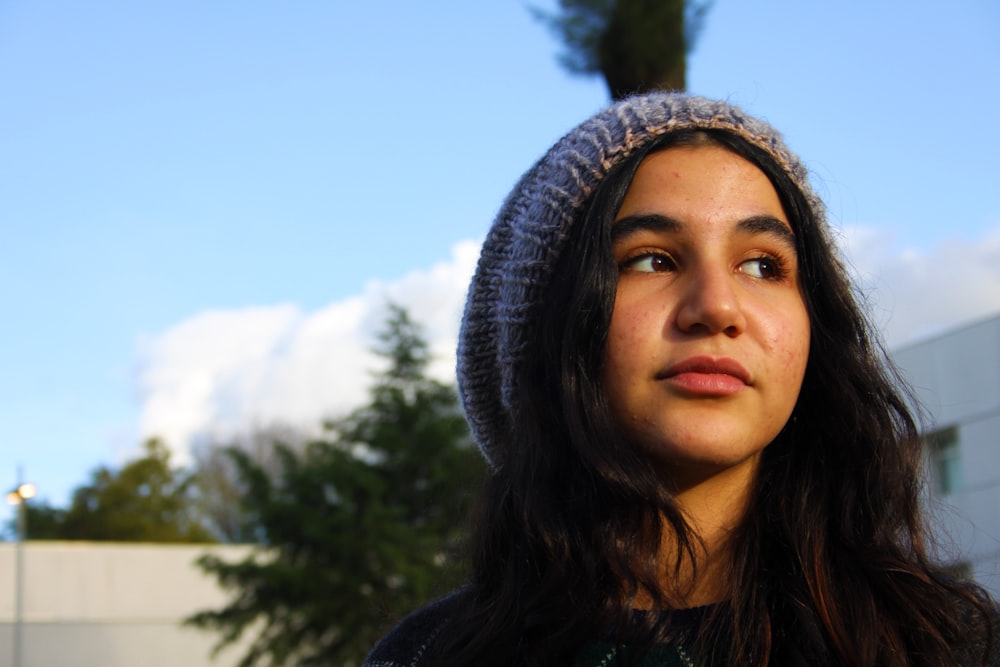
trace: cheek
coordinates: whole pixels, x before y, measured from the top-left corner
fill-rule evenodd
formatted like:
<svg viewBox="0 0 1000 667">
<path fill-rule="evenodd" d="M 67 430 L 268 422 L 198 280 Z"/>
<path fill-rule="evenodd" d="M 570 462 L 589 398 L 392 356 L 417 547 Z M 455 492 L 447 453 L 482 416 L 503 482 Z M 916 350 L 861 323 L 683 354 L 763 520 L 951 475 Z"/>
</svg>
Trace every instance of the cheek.
<svg viewBox="0 0 1000 667">
<path fill-rule="evenodd" d="M 810 343 L 810 323 L 804 309 L 793 317 L 775 320 L 781 324 L 773 329 L 771 339 L 772 352 L 779 363 L 781 368 L 786 372 L 788 381 L 800 384 L 804 375 L 809 355 Z"/>
<path fill-rule="evenodd" d="M 654 350 L 657 342 L 662 338 L 663 318 L 657 309 L 639 301 L 619 298 L 614 308 L 608 333 L 606 357 L 608 363 L 620 369 L 644 363 Z"/>
<path fill-rule="evenodd" d="M 798 402 L 808 361 L 810 344 L 810 329 L 808 319 L 804 314 L 800 317 L 788 318 L 786 313 L 786 317 L 774 320 L 778 325 L 772 327 L 767 338 L 770 349 L 765 351 L 771 358 L 771 378 L 768 413 L 771 418 L 783 425 L 790 416 Z"/>
<path fill-rule="evenodd" d="M 634 335 L 634 327 L 624 325 L 614 317 L 609 331 L 606 345 L 603 374 L 606 386 L 612 389 L 621 386 L 629 371 L 629 366 L 634 357 L 625 352 L 633 347 L 631 343 Z"/>
<path fill-rule="evenodd" d="M 638 370 L 645 362 L 650 350 L 648 343 L 650 336 L 650 327 L 654 325 L 648 308 L 637 307 L 636 303 L 619 295 L 614 308 L 608 333 L 603 373 L 605 385 L 612 395 L 625 391 L 635 381 Z"/>
<path fill-rule="evenodd" d="M 649 288 L 644 289 L 633 286 L 619 286 L 612 315 L 609 333 L 624 339 L 635 341 L 642 341 L 661 338 L 666 316 L 670 309 L 670 305 L 664 296 Z"/>
</svg>

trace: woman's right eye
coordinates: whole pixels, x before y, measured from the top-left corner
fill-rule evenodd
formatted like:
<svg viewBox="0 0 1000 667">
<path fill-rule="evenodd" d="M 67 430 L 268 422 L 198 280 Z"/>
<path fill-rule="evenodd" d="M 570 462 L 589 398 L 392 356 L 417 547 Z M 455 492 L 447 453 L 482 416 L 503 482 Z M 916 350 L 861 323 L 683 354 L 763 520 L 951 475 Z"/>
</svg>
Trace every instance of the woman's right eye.
<svg viewBox="0 0 1000 667">
<path fill-rule="evenodd" d="M 646 253 L 631 258 L 627 260 L 622 264 L 622 268 L 627 270 L 639 272 L 660 272 L 671 271 L 676 268 L 674 263 L 670 256 L 659 253 Z"/>
</svg>

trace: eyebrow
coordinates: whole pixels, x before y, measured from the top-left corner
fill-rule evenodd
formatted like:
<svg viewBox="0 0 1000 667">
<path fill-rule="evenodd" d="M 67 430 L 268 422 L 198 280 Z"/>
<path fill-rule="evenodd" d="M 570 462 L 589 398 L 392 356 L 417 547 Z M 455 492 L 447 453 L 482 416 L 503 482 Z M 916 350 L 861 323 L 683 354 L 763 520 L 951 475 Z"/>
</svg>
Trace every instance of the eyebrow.
<svg viewBox="0 0 1000 667">
<path fill-rule="evenodd" d="M 646 231 L 661 233 L 680 233 L 685 227 L 684 223 L 668 216 L 656 214 L 641 214 L 624 217 L 614 222 L 611 229 L 611 242 L 614 244 L 634 234 Z M 765 234 L 774 236 L 791 247 L 795 248 L 795 234 L 787 223 L 771 216 L 761 215 L 742 219 L 736 225 L 736 231 L 751 234 Z"/>
<path fill-rule="evenodd" d="M 614 221 L 611 228 L 611 240 L 613 245 L 623 239 L 638 233 L 646 231 L 665 233 L 676 233 L 681 231 L 685 225 L 677 220 L 666 216 L 655 214 L 645 214 L 641 215 L 632 215 Z"/>
</svg>

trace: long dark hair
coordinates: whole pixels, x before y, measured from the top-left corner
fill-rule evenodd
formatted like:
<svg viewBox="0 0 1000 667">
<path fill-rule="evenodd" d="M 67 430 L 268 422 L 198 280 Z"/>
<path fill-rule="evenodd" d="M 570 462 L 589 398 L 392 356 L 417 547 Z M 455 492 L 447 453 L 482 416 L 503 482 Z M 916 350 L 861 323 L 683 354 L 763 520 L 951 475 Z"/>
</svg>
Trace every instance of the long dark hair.
<svg viewBox="0 0 1000 667">
<path fill-rule="evenodd" d="M 669 615 L 676 592 L 659 590 L 664 573 L 694 566 L 701 543 L 648 461 L 617 433 L 600 379 L 618 275 L 611 251 L 610 228 L 640 161 L 652 152 L 680 145 L 716 144 L 750 161 L 769 177 L 795 230 L 801 283 L 811 323 L 810 356 L 800 396 L 788 425 L 764 451 L 746 514 L 732 539 L 727 601 L 715 607 L 695 643 L 704 658 L 723 656 L 729 664 L 782 664 L 797 656 L 816 664 L 883 665 L 953 665 L 952 647 L 971 636 L 990 642 L 987 597 L 976 587 L 951 580 L 928 556 L 920 502 L 920 438 L 900 382 L 859 305 L 841 262 L 804 195 L 770 155 L 725 130 L 684 130 L 655 139 L 615 167 L 593 194 L 582 218 L 574 224 L 540 309 L 527 362 L 517 369 L 517 401 L 513 408 L 514 431 L 484 490 L 472 538 L 472 578 L 436 648 L 441 664 L 526 665 L 570 664 L 579 647 L 596 636 L 645 648 L 669 638 L 670 624 L 630 610 L 640 591 L 652 596 L 653 609 Z M 679 551 L 666 563 L 659 552 L 663 530 L 673 531 Z"/>
</svg>

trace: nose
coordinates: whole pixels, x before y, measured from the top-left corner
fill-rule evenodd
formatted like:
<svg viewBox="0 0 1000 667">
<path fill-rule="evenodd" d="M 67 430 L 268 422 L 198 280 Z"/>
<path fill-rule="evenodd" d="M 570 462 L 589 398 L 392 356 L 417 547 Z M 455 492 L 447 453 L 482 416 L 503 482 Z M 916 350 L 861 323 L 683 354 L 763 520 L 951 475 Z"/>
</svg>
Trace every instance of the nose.
<svg viewBox="0 0 1000 667">
<path fill-rule="evenodd" d="M 681 331 L 698 334 L 715 334 L 722 333 L 729 336 L 737 336 L 746 329 L 746 320 L 734 274 L 720 268 L 716 269 L 694 271 L 685 276 L 676 313 L 676 324 Z"/>
</svg>

